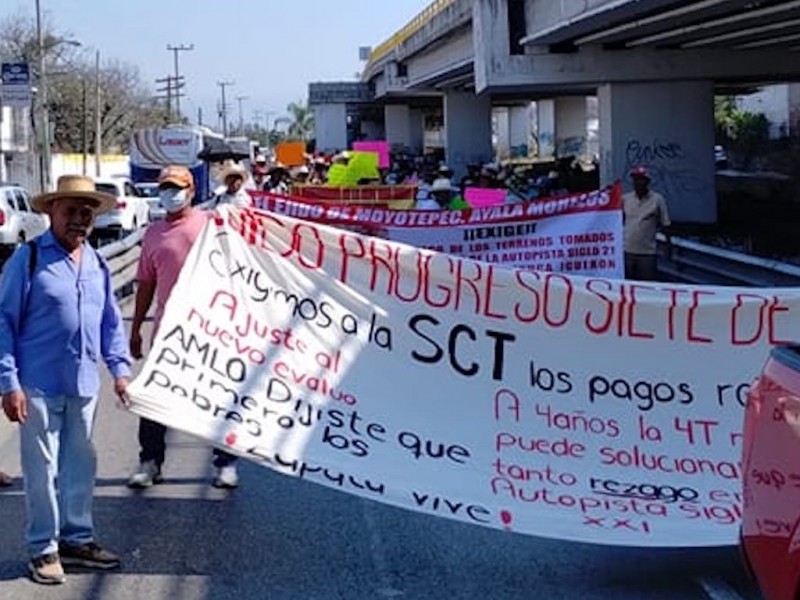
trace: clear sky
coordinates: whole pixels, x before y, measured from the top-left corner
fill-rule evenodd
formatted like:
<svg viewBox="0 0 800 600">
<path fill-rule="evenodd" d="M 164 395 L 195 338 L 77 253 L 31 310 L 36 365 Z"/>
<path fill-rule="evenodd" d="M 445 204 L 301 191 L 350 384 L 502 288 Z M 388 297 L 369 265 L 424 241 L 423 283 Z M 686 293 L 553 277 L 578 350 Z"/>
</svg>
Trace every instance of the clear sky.
<svg viewBox="0 0 800 600">
<path fill-rule="evenodd" d="M 182 100 L 182 111 L 195 121 L 198 108 L 202 108 L 205 122 L 213 126 L 217 124 L 216 109 L 220 90 L 217 81 L 236 82 L 225 91 L 231 108 L 230 119 L 238 119 L 237 95 L 247 97 L 242 102 L 245 121 L 253 120 L 254 110 L 274 112 L 270 121 L 284 114 L 286 105 L 292 101 L 306 101 L 309 81 L 352 81 L 361 67 L 357 51 L 360 46 L 376 46 L 398 30 L 429 4 L 431 0 L 225 0 L 213 2 L 209 0 L 40 0 L 42 10 L 56 30 L 66 32 L 90 50 L 100 50 L 101 56 L 125 61 L 138 66 L 143 78 L 155 88 L 154 80 L 173 73 L 173 53 L 167 51 L 167 45 L 194 44 L 194 51 L 180 53 L 181 74 L 186 76 L 188 97 Z M 35 0 L 0 0 L 0 19 L 19 12 L 35 14 Z"/>
</svg>

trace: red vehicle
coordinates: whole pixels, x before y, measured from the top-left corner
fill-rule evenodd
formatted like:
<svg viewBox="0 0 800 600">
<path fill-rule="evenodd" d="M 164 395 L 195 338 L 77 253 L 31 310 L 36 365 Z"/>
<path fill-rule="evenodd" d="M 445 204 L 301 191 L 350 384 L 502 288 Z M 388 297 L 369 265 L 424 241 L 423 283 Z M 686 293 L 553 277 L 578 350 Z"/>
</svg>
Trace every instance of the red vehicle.
<svg viewBox="0 0 800 600">
<path fill-rule="evenodd" d="M 742 532 L 742 545 L 744 554 L 766 600 L 800 600 L 800 346 L 783 346 L 773 349 L 760 377 L 751 389 L 745 414 L 743 451 L 744 501 Z"/>
</svg>

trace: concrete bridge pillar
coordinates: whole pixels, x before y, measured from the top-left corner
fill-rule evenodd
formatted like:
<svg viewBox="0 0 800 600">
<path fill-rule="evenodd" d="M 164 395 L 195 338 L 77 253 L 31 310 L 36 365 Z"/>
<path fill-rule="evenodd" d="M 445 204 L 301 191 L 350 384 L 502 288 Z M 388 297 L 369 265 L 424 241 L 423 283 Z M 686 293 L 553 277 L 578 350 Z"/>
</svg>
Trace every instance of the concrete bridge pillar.
<svg viewBox="0 0 800 600">
<path fill-rule="evenodd" d="M 556 131 L 555 102 L 553 99 L 543 99 L 536 102 L 537 120 L 536 118 L 537 125 L 538 157 L 551 157 L 555 154 Z"/>
<path fill-rule="evenodd" d="M 421 110 L 414 109 L 404 104 L 387 104 L 384 109 L 386 138 L 392 147 L 407 148 L 414 152 L 421 152 L 423 148 L 423 115 Z"/>
<path fill-rule="evenodd" d="M 500 160 L 506 159 L 510 157 L 510 116 L 508 107 L 493 107 L 492 116 L 494 126 L 493 130 L 495 141 L 495 151 L 496 157 Z"/>
<path fill-rule="evenodd" d="M 674 222 L 714 223 L 717 217 L 714 155 L 713 81 L 677 81 L 679 82 L 619 83 L 603 85 L 598 90 L 601 185 L 605 185 L 622 178 L 626 191 L 631 188 L 628 174 L 635 166 L 645 166 L 651 174 L 651 188 L 663 194 L 667 201 Z"/>
<path fill-rule="evenodd" d="M 498 159 L 527 157 L 529 149 L 531 128 L 529 109 L 530 104 L 498 107 L 493 108 L 493 118 L 495 122 L 496 152 Z"/>
<path fill-rule="evenodd" d="M 511 154 L 512 158 L 519 157 L 527 157 L 529 152 L 531 128 L 530 109 L 530 103 L 522 105 L 517 105 L 509 107 L 509 130 Z"/>
<path fill-rule="evenodd" d="M 347 127 L 347 104 L 319 104 L 314 106 L 316 148 L 321 151 L 327 152 L 340 151 L 348 148 Z"/>
<path fill-rule="evenodd" d="M 556 139 L 555 143 L 558 156 L 577 155 L 583 152 L 587 136 L 588 123 L 586 98 L 582 96 L 574 96 L 572 97 L 560 97 L 555 99 L 555 123 Z"/>
<path fill-rule="evenodd" d="M 448 90 L 444 96 L 445 148 L 447 163 L 453 171 L 456 181 L 466 174 L 468 164 L 484 164 L 493 160 L 492 130 L 492 105 L 490 95 L 479 96 L 472 91 Z"/>
</svg>

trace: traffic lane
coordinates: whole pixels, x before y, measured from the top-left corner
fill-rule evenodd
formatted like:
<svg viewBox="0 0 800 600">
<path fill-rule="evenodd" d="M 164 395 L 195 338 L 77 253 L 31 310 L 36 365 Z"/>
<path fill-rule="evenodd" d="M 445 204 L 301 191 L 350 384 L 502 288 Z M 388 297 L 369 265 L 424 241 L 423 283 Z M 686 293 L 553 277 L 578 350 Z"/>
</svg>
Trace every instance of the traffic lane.
<svg viewBox="0 0 800 600">
<path fill-rule="evenodd" d="M 0 496 L 0 597 L 25 600 L 37 598 L 191 599 L 416 598 L 601 599 L 709 599 L 708 589 L 733 589 L 725 600 L 758 598 L 745 576 L 735 549 L 672 550 L 616 548 L 556 541 L 486 529 L 386 506 L 282 475 L 244 460 L 241 464 L 241 488 L 230 493 L 210 488 L 210 450 L 203 441 L 170 432 L 165 470 L 167 483 L 139 493 L 126 489 L 126 478 L 137 463 L 137 417 L 115 406 L 111 378 L 105 375 L 95 437 L 99 460 L 95 512 L 99 540 L 121 554 L 124 568 L 112 574 L 71 573 L 65 587 L 52 590 L 27 582 L 22 538 L 23 500 L 19 482 Z"/>
<path fill-rule="evenodd" d="M 169 483 L 138 494 L 126 490 L 122 472 L 99 478 L 95 511 L 100 539 L 123 555 L 123 570 L 114 574 L 71 574 L 62 598 L 172 599 L 177 597 L 219 599 L 262 598 L 438 598 L 661 599 L 708 599 L 701 582 L 725 580 L 734 588 L 747 589 L 734 550 L 643 550 L 566 543 L 486 529 L 388 507 L 281 475 L 252 464 L 242 464 L 242 487 L 230 494 L 211 489 L 207 483 L 207 448 L 184 436 L 172 436 Z M 0 555 L 0 598 L 34 599 L 51 592 L 24 580 L 21 544 L 7 544 L 9 527 L 5 527 Z M 19 523 L 23 513 L 20 495 L 8 495 L 0 501 L 3 523 Z M 755 598 L 752 592 L 742 591 L 740 598 Z M 128 457 L 117 457 L 119 464 L 130 462 Z"/>
</svg>

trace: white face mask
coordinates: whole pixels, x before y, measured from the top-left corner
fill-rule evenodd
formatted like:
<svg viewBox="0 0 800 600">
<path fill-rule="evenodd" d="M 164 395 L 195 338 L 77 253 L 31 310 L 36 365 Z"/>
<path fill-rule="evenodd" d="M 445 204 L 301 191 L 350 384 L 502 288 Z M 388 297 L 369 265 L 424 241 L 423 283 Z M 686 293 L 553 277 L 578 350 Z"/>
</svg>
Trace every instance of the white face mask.
<svg viewBox="0 0 800 600">
<path fill-rule="evenodd" d="M 188 198 L 187 189 L 168 188 L 170 189 L 166 189 L 160 190 L 159 195 L 160 205 L 169 213 L 174 213 L 183 209 L 187 202 Z"/>
</svg>

